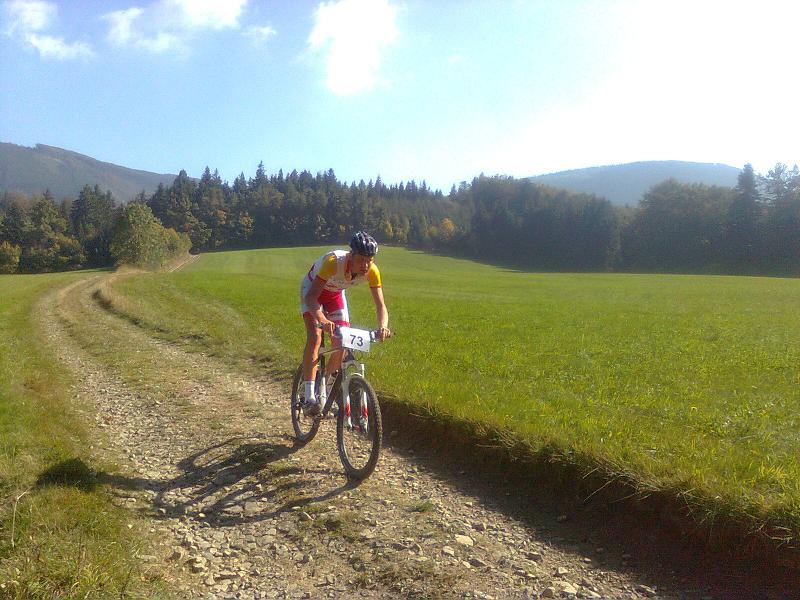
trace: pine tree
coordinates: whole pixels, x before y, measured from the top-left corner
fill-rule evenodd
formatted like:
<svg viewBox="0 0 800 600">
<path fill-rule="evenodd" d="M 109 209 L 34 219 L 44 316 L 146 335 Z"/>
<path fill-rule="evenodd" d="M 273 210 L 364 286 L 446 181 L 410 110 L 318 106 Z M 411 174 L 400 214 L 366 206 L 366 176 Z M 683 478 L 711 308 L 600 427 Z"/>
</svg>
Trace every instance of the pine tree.
<svg viewBox="0 0 800 600">
<path fill-rule="evenodd" d="M 739 175 L 734 197 L 727 214 L 724 246 L 725 250 L 725 260 L 731 269 L 737 272 L 752 272 L 755 268 L 760 248 L 760 225 L 761 213 L 760 198 L 753 166 L 747 163 Z"/>
</svg>

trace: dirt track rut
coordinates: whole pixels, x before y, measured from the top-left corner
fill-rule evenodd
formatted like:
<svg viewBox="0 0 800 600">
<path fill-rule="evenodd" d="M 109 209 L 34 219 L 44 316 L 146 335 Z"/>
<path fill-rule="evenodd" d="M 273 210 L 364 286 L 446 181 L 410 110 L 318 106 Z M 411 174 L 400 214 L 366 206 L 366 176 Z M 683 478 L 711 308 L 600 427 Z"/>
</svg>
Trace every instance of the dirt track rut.
<svg viewBox="0 0 800 600">
<path fill-rule="evenodd" d="M 324 423 L 320 435 L 306 447 L 298 448 L 292 443 L 287 383 L 244 376 L 214 358 L 190 352 L 156 339 L 100 306 L 93 296 L 106 274 L 75 283 L 42 301 L 38 318 L 59 359 L 76 373 L 74 399 L 96 426 L 98 456 L 120 463 L 119 472 L 99 475 L 115 493 L 118 502 L 138 511 L 158 542 L 151 552 L 140 557 L 171 578 L 181 598 L 503 598 L 574 597 L 585 598 L 723 598 L 712 580 L 706 586 L 663 569 L 652 575 L 623 544 L 612 547 L 556 511 L 532 515 L 537 503 L 496 481 L 474 481 L 467 469 L 431 455 L 417 456 L 388 422 L 384 425 L 387 442 L 374 476 L 357 488 L 349 486 L 336 456 L 333 421 Z"/>
</svg>

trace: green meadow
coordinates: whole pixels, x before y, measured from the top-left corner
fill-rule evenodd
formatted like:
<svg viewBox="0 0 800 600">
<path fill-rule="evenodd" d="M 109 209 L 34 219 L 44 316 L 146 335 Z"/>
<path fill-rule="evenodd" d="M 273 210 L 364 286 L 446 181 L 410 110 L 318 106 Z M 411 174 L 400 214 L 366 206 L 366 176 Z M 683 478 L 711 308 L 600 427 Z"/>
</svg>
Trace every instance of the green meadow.
<svg viewBox="0 0 800 600">
<path fill-rule="evenodd" d="M 87 275 L 83 272 L 42 275 L 0 275 L 0 598 L 55 598 L 126 597 L 130 594 L 156 598 L 167 592 L 164 586 L 143 576 L 136 553 L 146 545 L 128 512 L 113 505 L 111 495 L 97 480 L 96 472 L 113 466 L 95 463 L 91 447 L 92 433 L 85 427 L 85 418 L 71 402 L 67 391 L 72 378 L 59 364 L 45 344 L 36 316 L 36 303 L 41 296 Z"/>
<path fill-rule="evenodd" d="M 710 515 L 726 513 L 800 532 L 800 279 L 619 274 L 564 274 L 520 272 L 479 263 L 385 247 L 378 256 L 394 339 L 375 349 L 368 361 L 368 374 L 381 393 L 434 414 L 479 425 L 535 452 L 631 482 L 641 490 L 675 493 Z M 305 336 L 298 310 L 299 282 L 324 247 L 216 253 L 205 255 L 181 272 L 120 277 L 106 293 L 116 310 L 158 333 L 248 367 L 288 373 L 299 359 Z M 376 323 L 369 290 L 356 288 L 348 293 L 353 324 L 371 327 Z"/>
</svg>

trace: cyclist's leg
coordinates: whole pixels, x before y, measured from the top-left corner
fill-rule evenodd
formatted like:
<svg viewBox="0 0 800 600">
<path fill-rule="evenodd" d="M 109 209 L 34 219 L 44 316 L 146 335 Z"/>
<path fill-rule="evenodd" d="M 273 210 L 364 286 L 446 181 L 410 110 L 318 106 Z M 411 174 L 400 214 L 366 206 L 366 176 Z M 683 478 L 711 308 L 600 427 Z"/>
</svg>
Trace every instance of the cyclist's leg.
<svg viewBox="0 0 800 600">
<path fill-rule="evenodd" d="M 323 309 L 327 318 L 338 325 L 345 326 L 349 326 L 349 312 L 345 292 L 343 291 L 328 302 L 323 305 Z M 333 352 L 328 359 L 326 367 L 326 377 L 340 368 L 342 360 L 342 352 Z M 332 348 L 341 349 L 341 340 L 337 338 L 332 338 Z"/>
<path fill-rule="evenodd" d="M 300 290 L 300 309 L 304 322 L 307 337 L 303 355 L 302 376 L 305 400 L 309 407 L 311 413 L 319 412 L 319 406 L 314 389 L 318 354 L 322 339 L 322 332 L 316 325 L 316 319 L 309 308 L 305 304 L 304 299 L 310 284 L 305 277 Z"/>
<path fill-rule="evenodd" d="M 303 381 L 314 381 L 316 374 L 317 358 L 322 339 L 322 331 L 317 327 L 316 320 L 310 313 L 306 312 L 303 316 L 307 337 L 303 357 Z"/>
<path fill-rule="evenodd" d="M 321 399 L 317 397 L 315 390 L 315 385 L 317 366 L 317 359 L 322 337 L 322 331 L 317 327 L 316 318 L 307 312 L 303 316 L 307 337 L 303 358 L 303 382 L 304 392 L 303 396 L 306 403 L 303 409 L 308 415 L 315 415 L 320 412 L 321 404 L 320 406 Z"/>
<path fill-rule="evenodd" d="M 322 331 L 316 327 L 316 321 L 311 310 L 305 303 L 305 297 L 312 283 L 305 276 L 301 282 L 300 291 L 300 312 L 303 318 L 307 337 L 303 357 L 303 377 L 304 381 L 313 381 L 315 376 L 317 356 L 322 339 Z"/>
</svg>

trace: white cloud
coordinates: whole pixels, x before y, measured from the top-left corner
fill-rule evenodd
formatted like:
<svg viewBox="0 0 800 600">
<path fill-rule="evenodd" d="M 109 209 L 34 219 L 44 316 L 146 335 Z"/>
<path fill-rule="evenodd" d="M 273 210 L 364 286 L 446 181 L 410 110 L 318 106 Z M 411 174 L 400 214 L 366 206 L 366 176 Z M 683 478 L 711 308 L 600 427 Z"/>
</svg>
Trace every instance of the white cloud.
<svg viewBox="0 0 800 600">
<path fill-rule="evenodd" d="M 238 20 L 241 13 L 248 0 L 169 0 L 167 4 L 173 4 L 179 11 L 188 27 L 210 28 L 214 29 L 235 28 L 239 26 Z"/>
<path fill-rule="evenodd" d="M 256 43 L 261 43 L 277 34 L 276 30 L 270 26 L 249 26 L 244 33 Z"/>
<path fill-rule="evenodd" d="M 398 33 L 395 23 L 397 8 L 390 5 L 388 0 L 340 0 L 336 2 L 322 2 L 314 13 L 315 24 L 307 42 L 312 51 L 327 49 L 326 66 L 326 86 L 338 96 L 352 95 L 372 88 L 377 84 L 383 49 L 397 38 Z"/>
<path fill-rule="evenodd" d="M 137 7 L 105 14 L 102 18 L 110 23 L 107 39 L 113 45 L 119 47 L 132 47 L 148 51 L 154 54 L 162 53 L 169 50 L 182 49 L 180 39 L 177 35 L 169 32 L 156 30 L 149 24 L 140 19 L 145 13 L 144 9 Z"/>
<path fill-rule="evenodd" d="M 57 7 L 54 3 L 37 0 L 12 0 L 4 3 L 3 7 L 8 20 L 6 34 L 20 40 L 25 44 L 39 52 L 41 57 L 48 59 L 66 60 L 80 58 L 89 58 L 94 54 L 90 45 L 84 42 L 67 42 L 64 38 L 48 34 L 44 32 L 52 28 L 57 19 Z"/>
<path fill-rule="evenodd" d="M 143 37 L 137 40 L 137 46 L 154 54 L 158 54 L 172 50 L 176 50 L 181 52 L 186 51 L 183 42 L 179 36 L 166 32 L 161 31 L 150 37 Z"/>
<path fill-rule="evenodd" d="M 39 51 L 42 57 L 63 60 L 79 58 L 89 58 L 94 54 L 90 46 L 83 42 L 79 42 L 67 43 L 61 38 L 48 35 L 41 35 L 32 33 L 25 36 L 28 43 Z"/>
<path fill-rule="evenodd" d="M 37 0 L 13 0 L 4 3 L 4 9 L 7 15 L 9 24 L 5 32 L 10 35 L 17 33 L 25 34 L 45 29 L 56 19 L 57 8 L 55 4 Z"/>
<path fill-rule="evenodd" d="M 112 45 L 145 50 L 156 54 L 171 51 L 184 52 L 192 36 L 206 30 L 236 29 L 240 26 L 239 19 L 248 0 L 159 0 L 144 7 L 135 7 L 106 14 L 102 18 L 110 23 L 107 39 Z"/>
<path fill-rule="evenodd" d="M 102 18 L 110 22 L 110 27 L 108 35 L 108 39 L 112 44 L 121 46 L 131 43 L 136 39 L 140 37 L 138 33 L 134 33 L 133 28 L 134 23 L 143 12 L 142 8 L 134 7 L 129 9 L 114 12 L 106 14 Z"/>
</svg>

